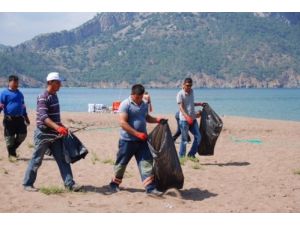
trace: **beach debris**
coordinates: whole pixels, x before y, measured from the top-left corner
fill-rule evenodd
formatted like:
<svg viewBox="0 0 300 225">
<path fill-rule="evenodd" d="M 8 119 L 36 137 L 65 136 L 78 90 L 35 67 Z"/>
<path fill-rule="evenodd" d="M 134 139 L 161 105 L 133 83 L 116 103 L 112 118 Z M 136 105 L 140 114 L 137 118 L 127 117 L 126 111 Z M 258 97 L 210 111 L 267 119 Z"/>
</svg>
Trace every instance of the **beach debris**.
<svg viewBox="0 0 300 225">
<path fill-rule="evenodd" d="M 262 140 L 258 139 L 260 138 L 246 139 L 240 139 L 233 136 L 230 137 L 230 138 L 233 142 L 238 143 L 244 143 L 257 144 L 261 144 L 263 143 Z"/>
</svg>

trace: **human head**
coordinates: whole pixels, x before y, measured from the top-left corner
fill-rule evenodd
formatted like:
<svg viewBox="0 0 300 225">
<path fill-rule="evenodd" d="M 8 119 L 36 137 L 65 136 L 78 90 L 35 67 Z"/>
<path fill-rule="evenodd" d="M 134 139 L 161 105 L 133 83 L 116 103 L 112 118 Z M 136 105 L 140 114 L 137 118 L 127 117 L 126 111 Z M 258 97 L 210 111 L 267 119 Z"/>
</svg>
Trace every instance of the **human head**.
<svg viewBox="0 0 300 225">
<path fill-rule="evenodd" d="M 62 79 L 60 77 L 58 72 L 52 72 L 48 74 L 46 79 L 47 81 L 48 91 L 55 93 L 55 92 L 59 91 L 60 87 L 61 87 L 61 83 Z"/>
<path fill-rule="evenodd" d="M 188 77 L 189 78 L 186 78 L 184 79 L 183 88 L 185 92 L 189 93 L 191 91 L 193 83 L 192 79 Z"/>
<path fill-rule="evenodd" d="M 133 101 L 138 104 L 141 104 L 143 100 L 143 95 L 145 91 L 145 87 L 144 89 L 143 85 L 139 84 L 136 84 L 132 86 L 131 92 L 131 96 Z"/>
<path fill-rule="evenodd" d="M 8 85 L 10 89 L 14 90 L 18 89 L 19 85 L 19 80 L 18 76 L 14 75 L 10 75 L 8 79 L 9 83 Z"/>
</svg>

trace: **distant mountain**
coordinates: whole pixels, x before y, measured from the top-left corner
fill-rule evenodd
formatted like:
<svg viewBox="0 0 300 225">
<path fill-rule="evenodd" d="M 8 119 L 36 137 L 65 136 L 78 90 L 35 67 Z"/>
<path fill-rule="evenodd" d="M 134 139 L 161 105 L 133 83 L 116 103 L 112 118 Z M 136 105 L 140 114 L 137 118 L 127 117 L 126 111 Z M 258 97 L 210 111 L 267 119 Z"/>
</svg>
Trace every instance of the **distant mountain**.
<svg viewBox="0 0 300 225">
<path fill-rule="evenodd" d="M 92 19 L 72 30 L 40 35 L 13 48 L 7 48 L 0 52 L 0 75 L 16 73 L 29 78 L 24 80 L 24 85 L 39 86 L 44 82 L 46 74 L 50 71 L 60 71 L 67 79 L 66 85 L 73 86 L 114 87 L 127 87 L 139 81 L 149 87 L 178 87 L 185 76 L 191 76 L 195 81 L 195 86 L 200 87 L 300 87 L 300 13 L 99 13 Z"/>
<path fill-rule="evenodd" d="M 1 51 L 8 48 L 9 47 L 2 44 L 0 44 L 0 51 Z"/>
</svg>

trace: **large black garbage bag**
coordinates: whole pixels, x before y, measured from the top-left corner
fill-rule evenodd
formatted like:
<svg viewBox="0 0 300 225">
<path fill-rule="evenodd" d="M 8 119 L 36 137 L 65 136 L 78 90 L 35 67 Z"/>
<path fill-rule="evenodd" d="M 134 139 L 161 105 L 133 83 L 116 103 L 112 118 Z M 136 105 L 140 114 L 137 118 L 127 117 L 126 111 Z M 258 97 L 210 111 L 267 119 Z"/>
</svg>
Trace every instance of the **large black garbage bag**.
<svg viewBox="0 0 300 225">
<path fill-rule="evenodd" d="M 199 155 L 213 155 L 214 153 L 214 148 L 217 140 L 221 132 L 223 125 L 223 123 L 221 119 L 217 114 L 209 105 L 209 104 L 205 103 L 203 107 L 203 108 L 200 121 L 200 132 L 202 137 L 201 140 L 198 150 Z"/>
<path fill-rule="evenodd" d="M 183 187 L 184 179 L 183 173 L 181 167 L 172 136 L 169 126 L 167 122 L 157 125 L 154 129 L 149 135 L 148 142 L 149 147 L 154 159 L 154 174 L 157 186 L 157 189 L 161 191 L 165 191 L 170 188 L 175 188 L 180 189 Z"/>
<path fill-rule="evenodd" d="M 73 134 L 69 134 L 68 136 L 64 136 L 63 139 L 63 150 L 65 161 L 68 163 L 73 163 L 83 158 L 88 154 L 88 150 L 86 148 L 77 137 Z"/>
</svg>

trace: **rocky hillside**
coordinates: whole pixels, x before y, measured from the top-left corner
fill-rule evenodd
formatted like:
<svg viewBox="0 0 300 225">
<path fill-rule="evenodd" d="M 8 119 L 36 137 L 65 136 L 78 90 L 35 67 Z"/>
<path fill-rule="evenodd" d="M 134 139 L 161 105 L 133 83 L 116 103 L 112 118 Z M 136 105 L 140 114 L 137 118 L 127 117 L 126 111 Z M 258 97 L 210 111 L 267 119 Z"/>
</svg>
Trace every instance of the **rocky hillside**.
<svg viewBox="0 0 300 225">
<path fill-rule="evenodd" d="M 0 75 L 5 76 L 12 73 L 17 73 L 29 79 L 23 79 L 24 84 L 30 86 L 39 86 L 43 83 L 47 72 L 55 70 L 61 72 L 67 79 L 66 85 L 73 86 L 108 87 L 128 87 L 133 83 L 140 82 L 149 87 L 179 87 L 184 76 L 192 76 L 197 87 L 300 87 L 300 19 L 300 13 L 99 13 L 91 20 L 72 30 L 46 34 L 38 36 L 13 48 L 1 48 L 0 53 Z"/>
</svg>

